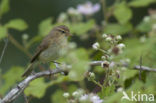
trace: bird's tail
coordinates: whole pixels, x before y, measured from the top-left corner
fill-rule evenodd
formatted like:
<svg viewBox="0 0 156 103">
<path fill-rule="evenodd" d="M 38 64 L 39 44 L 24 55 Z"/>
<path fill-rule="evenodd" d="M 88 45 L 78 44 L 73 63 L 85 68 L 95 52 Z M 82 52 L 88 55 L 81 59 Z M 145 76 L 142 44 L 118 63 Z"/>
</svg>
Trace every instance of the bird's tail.
<svg viewBox="0 0 156 103">
<path fill-rule="evenodd" d="M 34 67 L 34 63 L 30 63 L 32 64 L 29 64 L 27 68 L 23 74 L 22 73 L 22 77 L 26 77 L 31 74 L 32 71 Z"/>
</svg>

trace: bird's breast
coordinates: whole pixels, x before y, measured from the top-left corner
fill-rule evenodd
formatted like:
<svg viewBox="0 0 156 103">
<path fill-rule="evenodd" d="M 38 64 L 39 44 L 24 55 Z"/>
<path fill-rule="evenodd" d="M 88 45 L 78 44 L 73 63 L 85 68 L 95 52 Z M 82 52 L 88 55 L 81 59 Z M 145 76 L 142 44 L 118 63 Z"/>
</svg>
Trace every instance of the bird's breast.
<svg viewBox="0 0 156 103">
<path fill-rule="evenodd" d="M 50 44 L 48 48 L 42 52 L 41 53 L 39 57 L 39 60 L 43 62 L 48 62 L 53 61 L 60 57 L 61 57 L 66 54 L 67 50 L 67 42 L 66 38 L 64 39 L 60 39 L 59 41 L 50 43 Z"/>
</svg>

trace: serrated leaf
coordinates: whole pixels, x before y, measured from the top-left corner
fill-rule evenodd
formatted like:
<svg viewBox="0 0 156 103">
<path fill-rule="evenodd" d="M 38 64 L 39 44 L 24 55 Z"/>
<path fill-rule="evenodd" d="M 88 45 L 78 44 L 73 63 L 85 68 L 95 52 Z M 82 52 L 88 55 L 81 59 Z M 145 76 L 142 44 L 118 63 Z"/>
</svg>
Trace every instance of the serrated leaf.
<svg viewBox="0 0 156 103">
<path fill-rule="evenodd" d="M 152 3 L 156 2 L 156 0 L 134 0 L 130 2 L 129 1 L 129 5 L 133 7 L 142 7 L 147 6 Z"/>
<path fill-rule="evenodd" d="M 9 0 L 2 0 L 0 6 L 0 16 L 1 16 L 9 11 Z"/>
<path fill-rule="evenodd" d="M 24 93 L 29 96 L 30 95 L 31 95 L 38 98 L 42 98 L 44 95 L 48 86 L 49 86 L 47 82 L 46 84 L 44 81 L 44 78 L 40 78 L 33 80 L 25 90 Z"/>
<path fill-rule="evenodd" d="M 3 26 L 0 26 L 0 40 L 7 36 L 7 28 Z"/>
<path fill-rule="evenodd" d="M 46 36 L 44 35 L 48 35 L 48 34 L 52 28 L 53 27 L 52 23 L 53 19 L 52 18 L 48 18 L 44 20 L 39 24 L 39 35 Z"/>
<path fill-rule="evenodd" d="M 122 35 L 126 33 L 127 33 L 132 30 L 132 25 L 128 23 L 129 24 L 120 25 L 122 24 L 108 24 L 105 28 L 105 33 L 109 34 L 118 35 Z"/>
<path fill-rule="evenodd" d="M 126 5 L 127 4 L 123 2 L 123 3 L 120 4 L 116 6 L 116 7 L 114 11 L 114 15 L 116 19 L 117 19 L 119 23 L 124 24 L 128 22 L 132 17 L 132 12 L 130 8 Z"/>
<path fill-rule="evenodd" d="M 22 31 L 26 29 L 27 29 L 28 25 L 27 24 L 24 20 L 20 19 L 16 19 L 9 21 L 5 26 L 8 28 L 16 29 L 17 30 Z"/>
<path fill-rule="evenodd" d="M 21 67 L 13 67 L 9 69 L 10 70 L 6 72 L 2 77 L 4 81 L 4 85 L 1 86 L 0 92 L 1 94 L 5 94 L 7 91 L 9 89 L 14 86 L 16 82 L 22 79 L 21 76 L 22 72 L 23 74 L 24 69 Z"/>
</svg>

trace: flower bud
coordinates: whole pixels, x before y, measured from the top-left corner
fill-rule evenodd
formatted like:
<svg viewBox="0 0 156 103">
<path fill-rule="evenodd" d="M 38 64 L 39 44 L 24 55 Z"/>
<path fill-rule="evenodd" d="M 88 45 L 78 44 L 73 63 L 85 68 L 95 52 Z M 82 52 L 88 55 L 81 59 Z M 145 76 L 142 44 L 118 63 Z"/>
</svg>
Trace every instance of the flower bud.
<svg viewBox="0 0 156 103">
<path fill-rule="evenodd" d="M 89 72 L 89 76 L 91 79 L 95 79 L 95 74 L 93 72 Z"/>
<path fill-rule="evenodd" d="M 106 58 L 106 56 L 102 56 L 101 59 L 105 60 Z"/>
<path fill-rule="evenodd" d="M 102 36 L 103 38 L 107 38 L 108 37 L 107 34 L 104 33 Z"/>
<path fill-rule="evenodd" d="M 103 61 L 101 64 L 101 66 L 102 68 L 109 67 L 109 64 L 111 64 L 107 61 Z"/>
<path fill-rule="evenodd" d="M 99 43 L 97 42 L 92 45 L 93 49 L 98 50 L 100 47 Z"/>
<path fill-rule="evenodd" d="M 121 43 L 116 46 L 120 49 L 121 49 L 125 48 L 125 44 Z"/>
<path fill-rule="evenodd" d="M 27 34 L 23 34 L 22 36 L 23 40 L 27 40 L 29 37 L 29 35 Z"/>
<path fill-rule="evenodd" d="M 112 41 L 112 38 L 111 37 L 107 37 L 106 40 L 107 41 Z"/>
<path fill-rule="evenodd" d="M 67 92 L 62 95 L 66 98 L 68 98 L 70 96 L 69 93 L 67 93 Z"/>
<path fill-rule="evenodd" d="M 76 91 L 72 93 L 72 96 L 77 97 L 79 96 L 79 93 Z"/>
<path fill-rule="evenodd" d="M 149 22 L 150 20 L 150 16 L 145 16 L 143 20 L 146 22 Z"/>
<path fill-rule="evenodd" d="M 117 36 L 116 37 L 117 40 L 121 40 L 123 38 L 119 35 Z"/>
</svg>

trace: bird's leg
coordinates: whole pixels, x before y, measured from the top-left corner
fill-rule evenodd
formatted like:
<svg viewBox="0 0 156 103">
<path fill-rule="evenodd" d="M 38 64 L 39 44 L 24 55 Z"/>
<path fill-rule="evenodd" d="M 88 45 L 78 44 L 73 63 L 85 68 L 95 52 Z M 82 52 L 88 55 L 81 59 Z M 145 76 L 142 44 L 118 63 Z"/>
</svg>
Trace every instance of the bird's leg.
<svg viewBox="0 0 156 103">
<path fill-rule="evenodd" d="M 51 61 L 55 64 L 56 68 L 56 69 L 60 69 L 59 63 L 60 65 L 61 63 L 55 61 Z M 62 71 L 61 74 L 65 75 L 64 71 L 63 73 Z"/>
</svg>

